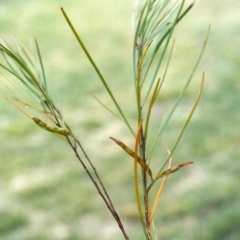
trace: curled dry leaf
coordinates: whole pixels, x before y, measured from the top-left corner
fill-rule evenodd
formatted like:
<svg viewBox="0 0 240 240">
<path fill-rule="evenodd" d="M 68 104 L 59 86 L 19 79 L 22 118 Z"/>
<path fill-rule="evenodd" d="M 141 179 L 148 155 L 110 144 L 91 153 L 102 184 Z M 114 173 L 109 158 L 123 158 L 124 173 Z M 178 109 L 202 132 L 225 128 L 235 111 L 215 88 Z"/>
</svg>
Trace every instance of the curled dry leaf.
<svg viewBox="0 0 240 240">
<path fill-rule="evenodd" d="M 159 174 L 158 175 L 156 178 L 157 179 L 159 179 L 163 177 L 171 174 L 177 171 L 181 168 L 190 164 L 193 164 L 193 162 L 192 162 L 188 161 L 190 162 L 185 162 L 183 163 L 168 169 L 164 171 Z"/>
<path fill-rule="evenodd" d="M 134 158 L 135 154 L 132 150 L 123 143 L 120 141 L 112 137 L 109 138 L 111 139 L 115 142 L 126 152 L 132 157 Z M 150 168 L 146 163 L 147 162 L 142 161 L 144 160 L 142 159 L 138 156 L 137 157 L 137 162 L 141 165 L 151 178 L 152 180 L 152 172 Z"/>
</svg>

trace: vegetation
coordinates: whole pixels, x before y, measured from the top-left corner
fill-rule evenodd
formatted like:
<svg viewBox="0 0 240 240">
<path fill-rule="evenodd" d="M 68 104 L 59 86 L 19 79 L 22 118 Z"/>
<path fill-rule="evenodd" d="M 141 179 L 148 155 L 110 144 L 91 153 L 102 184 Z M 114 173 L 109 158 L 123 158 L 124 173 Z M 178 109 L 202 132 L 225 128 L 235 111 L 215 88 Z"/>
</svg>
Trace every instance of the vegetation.
<svg viewBox="0 0 240 240">
<path fill-rule="evenodd" d="M 32 120 L 43 128 L 63 138 L 67 138 L 76 154 L 76 144 L 80 147 L 82 146 L 75 136 L 88 136 L 88 140 L 83 137 L 84 146 L 86 146 L 86 151 L 90 153 L 92 159 L 94 159 L 94 165 L 98 167 L 99 172 L 105 173 L 102 178 L 106 185 L 115 206 L 120 209 L 120 216 L 123 215 L 123 221 L 128 220 L 129 224 L 126 224 L 130 238 L 139 239 L 143 239 L 143 232 L 139 231 L 138 213 L 133 209 L 137 209 L 134 204 L 134 188 L 128 183 L 132 181 L 131 163 L 130 156 L 124 155 L 121 151 L 117 152 L 114 145 L 109 146 L 110 141 L 107 141 L 106 136 L 114 136 L 113 139 L 135 158 L 135 166 L 141 166 L 143 171 L 143 192 L 138 193 L 138 181 L 135 181 L 136 199 L 138 203 L 139 212 L 145 232 L 145 238 L 151 238 L 153 232 L 166 239 L 173 238 L 175 234 L 191 234 L 193 233 L 182 232 L 180 225 L 175 223 L 184 216 L 188 216 L 194 212 L 198 215 L 198 210 L 203 213 L 201 210 L 204 203 L 213 203 L 212 199 L 216 200 L 218 197 L 209 198 L 206 194 L 197 201 L 199 195 L 188 196 L 187 191 L 192 191 L 191 185 L 189 186 L 189 180 L 193 181 L 191 176 L 192 166 L 187 169 L 180 172 L 169 177 L 168 188 L 164 200 L 162 199 L 163 206 L 166 199 L 168 204 L 163 211 L 159 211 L 161 204 L 157 207 L 155 218 L 157 222 L 155 231 L 151 222 L 151 214 L 155 213 L 155 209 L 150 209 L 147 201 L 143 201 L 143 205 L 141 205 L 141 198 L 146 199 L 146 191 L 155 183 L 159 183 L 154 185 L 152 192 L 156 193 L 160 183 L 160 177 L 166 179 L 169 174 L 181 167 L 190 163 L 189 158 L 196 160 L 208 152 L 205 149 L 204 145 L 199 144 L 204 133 L 208 132 L 212 127 L 208 128 L 204 131 L 196 132 L 197 136 L 193 134 L 193 138 L 185 142 L 190 142 L 194 146 L 192 139 L 196 140 L 196 148 L 189 147 L 185 150 L 181 148 L 174 153 L 174 162 L 178 162 L 175 168 L 173 166 L 170 170 L 166 170 L 166 165 L 172 158 L 172 154 L 175 147 L 174 141 L 178 144 L 179 140 L 182 135 L 181 127 L 184 119 L 188 119 L 183 127 L 184 131 L 199 100 L 198 96 L 195 104 L 192 109 L 189 105 L 192 101 L 194 93 L 196 95 L 196 88 L 191 88 L 184 103 L 178 107 L 170 122 L 170 118 L 166 118 L 169 127 L 164 129 L 164 134 L 161 135 L 162 142 L 157 142 L 161 147 L 156 148 L 155 152 L 152 156 L 151 164 L 146 160 L 150 159 L 144 157 L 144 152 L 146 152 L 144 140 L 148 134 L 150 140 L 156 131 L 156 124 L 159 125 L 159 115 L 153 115 L 151 124 L 152 132 L 148 131 L 148 114 L 152 106 L 156 106 L 152 113 L 160 111 L 162 117 L 162 106 L 173 106 L 176 98 L 178 104 L 181 100 L 177 98 L 176 93 L 181 92 L 170 83 L 172 78 L 172 83 L 176 82 L 175 73 L 170 71 L 167 76 L 170 76 L 170 82 L 166 89 L 161 89 L 160 97 L 156 98 L 155 94 L 163 81 L 163 77 L 159 78 L 154 78 L 152 83 L 150 91 L 145 90 L 139 91 L 137 86 L 142 86 L 145 80 L 138 75 L 142 63 L 146 60 L 146 64 L 151 63 L 151 57 L 155 53 L 153 45 L 150 40 L 150 45 L 146 44 L 142 52 L 139 43 L 135 56 L 135 77 L 137 80 L 135 91 L 137 98 L 128 94 L 134 90 L 134 84 L 129 84 L 129 75 L 123 75 L 123 70 L 119 69 L 119 64 L 124 66 L 125 59 L 115 58 L 114 63 L 120 74 L 118 78 L 115 71 L 105 74 L 114 80 L 114 82 L 110 81 L 111 89 L 118 87 L 119 92 L 114 92 L 114 96 L 121 104 L 126 106 L 123 112 L 120 111 L 120 116 L 128 126 L 127 130 L 122 123 L 114 126 L 116 119 L 90 100 L 90 98 L 86 101 L 86 94 L 83 95 L 82 87 L 90 88 L 94 95 L 103 102 L 107 102 L 107 106 L 112 110 L 114 106 L 107 99 L 99 84 L 89 80 L 97 77 L 92 73 L 88 75 L 91 70 L 86 73 L 80 73 L 82 79 L 87 78 L 86 82 L 79 83 L 75 80 L 77 72 L 72 71 L 73 64 L 68 65 L 68 60 L 64 61 L 66 69 L 70 68 L 70 74 L 66 74 L 62 73 L 62 68 L 57 71 L 54 76 L 54 69 L 51 69 L 54 77 L 61 76 L 59 80 L 68 78 L 67 83 L 54 80 L 59 90 L 61 99 L 64 104 L 66 103 L 67 107 L 63 106 L 64 112 L 64 118 L 59 103 L 59 102 L 51 92 L 46 91 L 48 89 L 48 82 L 44 79 L 45 71 L 41 64 L 44 54 L 41 55 L 36 42 L 37 56 L 41 72 L 39 76 L 40 81 L 34 83 L 41 82 L 41 84 L 33 85 L 34 81 L 29 82 L 29 77 L 26 78 L 25 86 L 27 86 L 27 94 L 32 96 L 28 83 L 40 92 L 35 91 L 35 98 L 40 96 L 38 103 L 42 109 L 38 108 L 34 105 L 35 109 L 39 110 L 37 118 L 32 118 L 36 115 L 31 115 L 21 108 Z M 6 129 L 4 139 L 10 139 L 12 144 L 4 146 L 3 152 L 7 158 L 3 158 L 2 179 L 12 179 L 12 186 L 15 187 L 15 191 L 9 191 L 10 196 L 5 192 L 6 196 L 11 199 L 12 194 L 16 197 L 18 204 L 29 204 L 28 208 L 21 208 L 20 216 L 26 217 L 16 218 L 16 231 L 14 231 L 14 220 L 12 226 L 6 223 L 3 232 L 7 239 L 13 237 L 15 232 L 19 232 L 19 225 L 24 231 L 27 225 L 31 233 L 27 238 L 22 235 L 24 239 L 31 239 L 36 239 L 36 235 L 40 239 L 52 239 L 53 237 L 63 239 L 76 239 L 80 238 L 89 239 L 93 238 L 93 232 L 89 232 L 89 229 L 85 231 L 83 227 L 78 232 L 73 229 L 79 229 L 79 225 L 82 226 L 88 226 L 88 220 L 90 225 L 97 225 L 96 230 L 102 228 L 99 221 L 97 224 L 92 217 L 88 217 L 90 213 L 97 215 L 97 218 L 101 219 L 101 216 L 106 215 L 104 207 L 100 200 L 96 200 L 95 196 L 96 192 L 87 190 L 90 187 L 83 170 L 79 169 L 69 160 L 73 158 L 64 146 L 64 142 L 58 141 L 44 132 L 40 135 L 41 132 L 35 132 L 33 124 L 25 124 L 19 115 L 15 120 L 11 126 L 4 128 Z M 214 221 L 214 214 L 210 219 L 213 227 L 213 231 L 209 231 L 203 235 L 201 231 L 195 231 L 195 236 L 203 237 L 212 239 L 218 231 L 224 231 L 219 239 L 226 237 L 234 237 L 237 233 L 232 223 L 231 228 L 221 227 L 222 222 L 216 219 Z M 45 231 L 40 233 L 36 231 L 30 225 L 35 222 L 31 220 L 31 214 L 39 216 L 42 212 L 46 212 L 48 209 L 50 218 L 41 223 L 47 225 L 48 221 L 55 224 L 55 228 L 53 227 Z M 238 220 L 238 214 L 233 215 L 231 213 L 234 207 L 226 212 L 226 220 L 233 219 L 237 224 Z M 22 99 L 16 97 L 12 99 L 8 98 L 13 104 L 20 104 L 21 107 L 27 103 Z M 231 192 L 232 196 L 236 197 L 234 185 L 231 181 L 227 181 L 227 190 Z M 150 99 L 150 105 L 146 104 L 146 111 L 141 107 L 141 103 L 144 103 L 144 96 L 147 96 L 146 99 Z M 99 233 L 103 239 L 111 237 L 109 234 L 110 230 L 105 228 L 106 232 Z M 135 105 L 129 103 L 134 103 L 136 98 L 138 107 L 137 120 L 138 130 L 133 128 L 137 128 L 135 121 L 136 119 Z M 161 166 L 153 161 L 155 159 L 162 159 L 163 155 L 167 155 Z M 20 53 L 23 58 L 28 56 L 25 51 L 25 47 L 20 48 Z M 98 69 L 105 68 L 104 63 L 101 58 L 96 58 L 100 63 Z M 143 216 L 141 208 L 144 208 L 151 213 Z M 13 53 L 13 61 L 16 54 L 13 48 L 6 47 Z M 121 97 L 123 89 L 130 98 L 128 99 L 124 96 Z M 75 96 L 84 95 L 79 97 L 79 105 L 77 102 L 73 92 L 77 93 Z M 182 15 L 178 12 L 173 19 L 177 20 Z M 148 196 L 151 201 L 157 198 L 153 194 Z M 88 108 L 94 109 L 94 113 L 91 117 Z M 198 129 L 194 120 L 191 129 Z M 25 141 L 19 141 L 22 135 L 27 137 Z M 176 159 L 181 159 L 188 160 L 182 164 Z M 193 184 L 193 188 L 204 187 L 201 185 Z M 81 88 L 75 87 L 73 83 L 79 84 L 81 84 Z M 49 123 L 42 119 L 41 116 L 44 116 L 48 119 Z M 9 55 L 6 48 L 3 46 L 2 50 Z M 16 141 L 18 144 L 18 150 L 14 150 Z M 140 149 L 139 158 L 137 155 L 138 144 Z M 212 189 L 212 185 L 208 184 L 206 189 Z M 200 175 L 207 174 L 207 171 L 201 171 Z M 188 107 L 190 114 L 185 111 L 185 107 Z M 123 143 L 116 139 L 116 135 L 118 139 L 124 139 Z M 174 24 L 166 27 L 171 30 Z M 135 180 L 138 175 L 135 167 Z M 119 159 L 113 157 L 115 153 L 118 155 Z M 168 66 L 168 57 L 164 64 Z M 71 123 L 71 129 L 65 123 Z M 77 125 L 79 129 L 76 133 L 72 129 L 77 129 Z M 187 133 L 185 139 L 189 136 L 190 129 Z M 129 133 L 137 137 L 131 138 Z M 33 107 L 28 101 L 27 106 Z M 165 67 L 162 72 L 165 73 L 167 68 Z M 73 82 L 68 87 L 71 78 Z M 129 117 L 125 119 L 122 113 Z M 206 123 L 212 123 L 206 118 Z M 193 173 L 198 173 L 196 167 Z M 14 176 L 14 170 L 19 172 Z M 11 116 L 11 109 L 7 115 Z M 165 180 L 163 180 L 162 187 L 165 184 Z M 183 188 L 179 185 L 182 181 Z M 202 219 L 199 214 L 197 219 Z M 135 225 L 137 230 L 130 230 L 130 228 L 135 229 Z M 151 66 L 156 67 L 155 62 Z M 11 211 L 16 212 L 14 209 L 10 208 Z M 119 236 L 118 232 L 115 232 L 116 236 Z M 61 153 L 59 153 L 59 146 L 61 149 Z M 13 156 L 13 149 L 16 156 Z M 8 156 L 12 159 L 9 162 Z M 218 189 L 215 186 L 216 194 Z M 149 72 L 154 74 L 154 70 Z M 19 85 L 17 89 L 22 89 Z M 141 128 L 141 123 L 145 127 Z M 84 190 L 84 185 L 86 185 L 86 190 Z M 172 196 L 177 196 L 174 200 Z M 176 226 L 172 230 L 172 225 Z M 153 52 L 150 51 L 153 46 Z M 166 56 L 169 56 L 170 50 Z M 204 123 L 202 126 L 207 127 Z M 134 140 L 135 142 L 135 151 L 134 148 Z M 224 187 L 221 185 L 220 190 Z M 16 207 L 17 212 L 20 210 Z M 19 42 L 17 46 L 21 46 Z M 147 57 L 146 53 L 150 53 Z M 127 76 L 122 80 L 123 76 Z M 151 104 L 155 101 L 155 105 Z M 171 108 L 167 113 L 171 112 Z M 168 150 L 169 146 L 173 146 Z M 120 157 L 124 157 L 121 161 Z M 90 69 L 90 66 L 85 69 Z M 36 71 L 37 75 L 40 72 Z M 79 109 L 79 106 L 84 106 Z M 177 185 L 176 181 L 180 182 Z M 111 221 L 110 216 L 108 221 Z M 22 224 L 17 224 L 17 221 Z M 155 41 L 162 41 L 160 39 Z M 17 69 L 13 71 L 16 73 Z M 78 197 L 82 195 L 85 197 Z M 115 213 L 113 210 L 113 217 Z M 78 219 L 81 221 L 79 224 Z M 17 79 L 23 79 L 21 77 Z M 143 117 L 143 123 L 141 120 Z M 144 186 L 148 186 L 146 189 Z M 189 223 L 187 220 L 185 223 Z M 114 226 L 114 229 L 118 227 Z M 226 199 L 230 196 L 229 194 Z"/>
</svg>

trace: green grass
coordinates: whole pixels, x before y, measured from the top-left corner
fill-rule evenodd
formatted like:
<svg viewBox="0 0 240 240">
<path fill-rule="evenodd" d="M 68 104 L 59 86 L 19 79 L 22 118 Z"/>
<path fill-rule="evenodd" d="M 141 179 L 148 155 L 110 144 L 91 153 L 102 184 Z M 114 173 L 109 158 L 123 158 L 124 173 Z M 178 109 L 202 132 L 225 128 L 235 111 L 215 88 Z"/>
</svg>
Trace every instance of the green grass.
<svg viewBox="0 0 240 240">
<path fill-rule="evenodd" d="M 240 158 L 239 149 L 240 136 L 239 111 L 240 102 L 239 93 L 239 56 L 238 52 L 239 34 L 239 19 L 234 17 L 239 9 L 239 2 L 235 0 L 231 5 L 215 1 L 205 2 L 199 0 L 193 10 L 180 25 L 176 33 L 176 46 L 165 92 L 160 98 L 154 113 L 154 122 L 161 120 L 163 110 L 173 103 L 175 95 L 180 89 L 198 54 L 209 23 L 213 25 L 206 53 L 193 82 L 190 86 L 187 96 L 174 116 L 165 137 L 168 144 L 173 143 L 175 134 L 179 131 L 197 93 L 202 71 L 207 71 L 203 97 L 197 110 L 174 156 L 175 163 L 191 160 L 194 164 L 170 177 L 158 209 L 156 224 L 161 240 L 209 239 L 214 240 L 236 240 L 240 238 L 239 185 Z M 121 216 L 131 239 L 144 239 L 134 202 L 132 160 L 119 149 L 108 137 L 113 136 L 133 146 L 133 139 L 124 125 L 112 116 L 87 94 L 85 90 L 91 90 L 105 103 L 113 106 L 71 33 L 60 12 L 60 5 L 66 10 L 120 102 L 130 118 L 134 119 L 136 111 L 134 96 L 127 98 L 133 90 L 131 50 L 132 36 L 130 25 L 131 1 L 88 1 L 84 0 L 66 1 L 15 1 L 0 1 L 0 35 L 9 40 L 12 33 L 26 44 L 32 35 L 37 38 L 42 52 L 48 79 L 52 79 L 57 87 L 65 116 L 97 166 Z M 42 131 L 0 97 L 0 123 L 1 137 L 0 156 L 0 235 L 3 240 L 21 239 L 25 240 L 36 239 L 121 239 L 121 233 L 69 148 L 66 144 L 46 132 Z M 163 151 L 160 142 L 155 157 L 159 157 Z M 0 83 L 0 91 L 5 95 L 3 78 Z"/>
</svg>

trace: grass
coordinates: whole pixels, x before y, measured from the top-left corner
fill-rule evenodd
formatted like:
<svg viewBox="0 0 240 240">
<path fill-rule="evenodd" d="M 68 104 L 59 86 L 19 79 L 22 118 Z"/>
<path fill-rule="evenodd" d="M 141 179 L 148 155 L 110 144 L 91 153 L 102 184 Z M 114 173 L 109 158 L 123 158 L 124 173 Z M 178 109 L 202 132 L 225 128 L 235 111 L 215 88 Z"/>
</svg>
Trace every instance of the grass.
<svg viewBox="0 0 240 240">
<path fill-rule="evenodd" d="M 186 115 L 197 91 L 202 70 L 206 70 L 206 81 L 202 100 L 174 156 L 176 162 L 191 160 L 195 162 L 192 166 L 169 177 L 169 181 L 160 204 L 156 223 L 161 239 L 199 239 L 237 240 L 240 235 L 239 191 L 238 189 L 240 164 L 239 159 L 239 88 L 238 79 L 239 58 L 237 50 L 239 18 L 234 18 L 239 2 L 235 0 L 232 6 L 212 0 L 208 4 L 199 0 L 193 10 L 180 25 L 176 35 L 177 43 L 169 76 L 170 83 L 165 88 L 165 95 L 160 97 L 154 120 L 159 120 L 163 109 L 168 107 L 174 99 L 184 77 L 197 55 L 208 24 L 212 24 L 211 36 L 204 58 L 185 99 L 172 121 L 173 125 L 168 129 L 167 140 L 171 144 L 172 138 L 182 125 L 181 119 Z M 143 235 L 137 215 L 136 207 L 132 204 L 134 200 L 132 178 L 132 160 L 109 140 L 108 136 L 117 136 L 133 146 L 132 139 L 126 128 L 106 111 L 86 93 L 87 89 L 93 91 L 101 100 L 110 105 L 110 101 L 98 80 L 69 30 L 60 12 L 60 5 L 65 8 L 92 54 L 123 107 L 130 116 L 134 116 L 136 109 L 126 97 L 133 89 L 131 74 L 131 48 L 132 38 L 130 24 L 131 2 L 126 0 L 117 3 L 112 1 L 54 1 L 32 1 L 27 4 L 14 0 L 1 2 L 0 21 L 1 36 L 9 37 L 13 34 L 26 43 L 32 35 L 38 39 L 47 71 L 47 76 L 53 79 L 61 97 L 62 107 L 67 120 L 78 134 L 94 161 L 100 168 L 100 172 L 121 215 L 131 239 L 143 239 Z M 84 173 L 65 144 L 47 133 L 40 130 L 9 105 L 4 99 L 0 98 L 1 159 L 0 164 L 0 235 L 3 240 L 14 239 L 120 239 L 120 233 L 91 184 L 87 181 Z M 23 16 L 17 20 L 11 16 L 17 16 L 20 12 L 24 12 Z M 4 92 L 4 82 L 0 81 L 0 90 Z M 90 225 L 95 227 L 89 231 Z"/>
</svg>

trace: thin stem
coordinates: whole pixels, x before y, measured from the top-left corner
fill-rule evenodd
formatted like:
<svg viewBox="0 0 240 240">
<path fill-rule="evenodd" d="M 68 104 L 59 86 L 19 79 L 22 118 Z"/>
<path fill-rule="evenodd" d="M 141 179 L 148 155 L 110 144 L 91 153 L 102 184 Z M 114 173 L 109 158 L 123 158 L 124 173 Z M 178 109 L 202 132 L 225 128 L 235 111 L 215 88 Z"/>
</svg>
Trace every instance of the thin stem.
<svg viewBox="0 0 240 240">
<path fill-rule="evenodd" d="M 142 174 L 143 178 L 143 182 L 144 198 L 145 217 L 146 224 L 148 236 L 149 238 L 152 234 L 151 233 L 151 226 L 149 216 L 149 198 L 147 188 L 147 179 L 146 170 L 145 172 L 143 168 Z M 141 151 L 143 160 L 146 162 L 145 149 L 146 151 L 145 139 L 142 128 L 141 129 L 140 135 L 141 147 Z"/>
<path fill-rule="evenodd" d="M 142 222 L 143 222 L 143 214 L 141 204 L 140 195 L 138 179 L 138 163 L 137 165 L 138 150 L 140 135 L 140 130 L 142 126 L 142 121 L 140 121 L 140 122 L 137 133 L 136 138 L 135 146 L 134 157 L 134 180 L 135 190 L 136 200 L 137 202 L 139 215 Z"/>
<path fill-rule="evenodd" d="M 74 143 L 72 143 L 69 137 L 70 136 L 67 136 L 67 140 L 69 144 L 73 150 L 75 154 L 75 155 L 81 164 L 91 180 L 105 203 L 107 207 L 113 216 L 116 221 L 126 240 L 129 240 L 129 237 L 127 235 L 123 225 L 119 216 L 114 207 L 110 197 L 106 190 L 98 173 L 95 167 L 92 163 L 90 159 L 82 146 L 79 140 L 72 134 L 73 140 L 74 138 Z M 78 145 L 90 165 L 93 170 L 96 177 L 100 185 L 99 187 L 98 183 L 97 183 L 92 175 L 84 162 L 80 156 L 77 149 L 77 147 Z M 72 131 L 71 130 L 67 124 L 65 122 L 65 124 L 70 131 Z"/>
<path fill-rule="evenodd" d="M 138 174 L 138 164 L 137 166 L 138 158 L 138 148 L 140 144 L 141 139 L 142 125 L 142 119 L 139 124 L 138 129 L 136 136 L 135 146 L 134 153 L 134 180 L 135 192 L 138 209 L 139 214 L 140 218 L 144 231 L 146 237 L 149 238 L 149 234 L 147 225 L 145 221 L 144 222 L 144 217 L 141 204 L 141 197 L 139 189 Z"/>
</svg>

